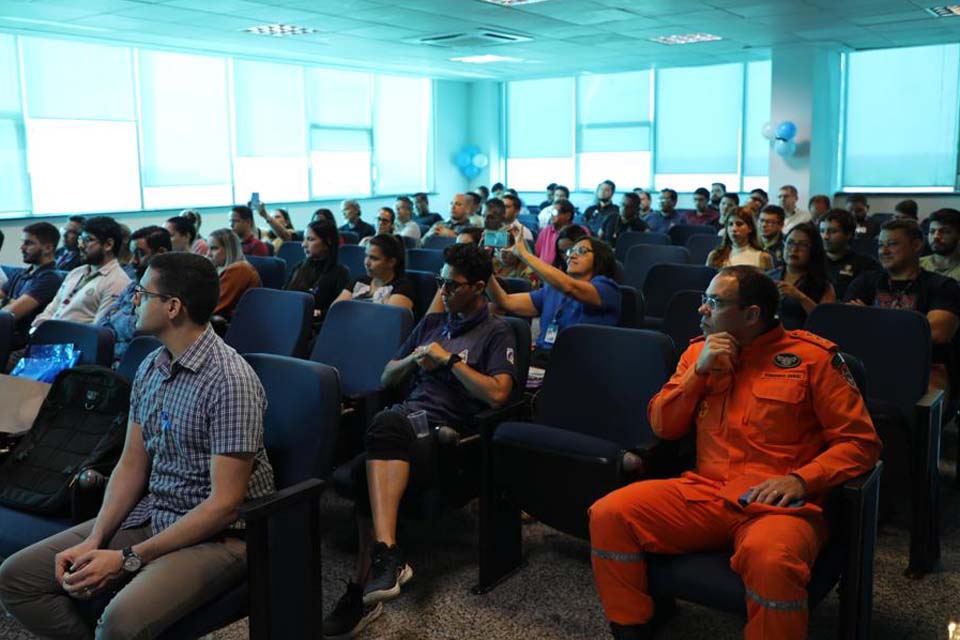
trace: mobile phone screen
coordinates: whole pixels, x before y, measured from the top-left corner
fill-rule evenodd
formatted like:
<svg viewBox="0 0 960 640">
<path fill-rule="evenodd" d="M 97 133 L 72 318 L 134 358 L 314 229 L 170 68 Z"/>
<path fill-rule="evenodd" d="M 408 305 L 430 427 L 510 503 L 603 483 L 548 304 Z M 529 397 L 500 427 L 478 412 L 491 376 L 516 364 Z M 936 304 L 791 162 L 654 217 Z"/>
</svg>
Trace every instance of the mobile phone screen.
<svg viewBox="0 0 960 640">
<path fill-rule="evenodd" d="M 494 231 L 488 230 L 484 232 L 484 246 L 496 248 L 504 248 L 508 246 L 508 233 L 505 231 Z"/>
</svg>

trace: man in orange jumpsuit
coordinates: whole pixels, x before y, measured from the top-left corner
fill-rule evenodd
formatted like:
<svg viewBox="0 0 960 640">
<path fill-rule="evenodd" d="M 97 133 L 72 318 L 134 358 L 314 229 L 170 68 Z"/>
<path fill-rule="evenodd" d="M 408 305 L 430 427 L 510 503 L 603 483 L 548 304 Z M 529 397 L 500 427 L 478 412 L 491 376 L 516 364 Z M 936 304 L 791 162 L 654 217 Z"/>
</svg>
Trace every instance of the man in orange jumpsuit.
<svg viewBox="0 0 960 640">
<path fill-rule="evenodd" d="M 697 467 L 679 478 L 636 482 L 599 499 L 590 509 L 592 560 L 597 587 L 615 639 L 649 638 L 654 606 L 648 593 L 644 552 L 678 554 L 733 547 L 731 568 L 743 578 L 748 616 L 745 638 L 787 640 L 805 638 L 808 620 L 806 587 L 812 567 L 828 534 L 821 506 L 830 489 L 873 468 L 882 447 L 853 378 L 834 344 L 805 331 L 784 331 L 775 316 L 779 301 L 776 284 L 753 267 L 728 267 L 711 281 L 700 310 L 705 337 L 694 340 L 684 353 L 673 376 L 648 405 L 651 427 L 663 439 L 679 439 L 696 423 Z"/>
</svg>

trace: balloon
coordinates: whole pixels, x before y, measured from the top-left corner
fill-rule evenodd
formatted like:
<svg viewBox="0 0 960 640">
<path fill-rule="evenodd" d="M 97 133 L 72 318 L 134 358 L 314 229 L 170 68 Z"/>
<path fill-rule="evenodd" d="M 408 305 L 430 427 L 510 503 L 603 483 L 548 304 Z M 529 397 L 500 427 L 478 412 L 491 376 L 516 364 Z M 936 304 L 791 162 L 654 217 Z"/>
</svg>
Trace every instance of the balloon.
<svg viewBox="0 0 960 640">
<path fill-rule="evenodd" d="M 771 121 L 769 121 L 763 125 L 761 133 L 764 138 L 771 141 L 775 139 L 776 135 L 776 125 Z"/>
<path fill-rule="evenodd" d="M 784 121 L 779 124 L 776 129 L 776 137 L 785 140 L 792 140 L 797 132 L 797 127 L 792 121 Z"/>
<path fill-rule="evenodd" d="M 462 150 L 456 154 L 455 159 L 455 163 L 459 168 L 463 169 L 470 165 L 472 161 L 472 155 L 465 150 Z"/>
<path fill-rule="evenodd" d="M 481 173 L 481 169 L 473 165 L 468 165 L 462 169 L 463 175 L 469 179 L 475 178 Z"/>
<path fill-rule="evenodd" d="M 472 158 L 472 165 L 477 168 L 482 169 L 489 165 L 489 159 L 486 155 L 482 153 L 477 153 Z"/>
<path fill-rule="evenodd" d="M 464 151 L 472 158 L 475 155 L 481 153 L 481 149 L 476 145 L 468 145 L 464 147 Z"/>
<path fill-rule="evenodd" d="M 796 151 L 796 143 L 791 140 L 778 139 L 775 143 L 774 147 L 777 154 L 782 157 L 788 157 L 793 155 Z"/>
</svg>

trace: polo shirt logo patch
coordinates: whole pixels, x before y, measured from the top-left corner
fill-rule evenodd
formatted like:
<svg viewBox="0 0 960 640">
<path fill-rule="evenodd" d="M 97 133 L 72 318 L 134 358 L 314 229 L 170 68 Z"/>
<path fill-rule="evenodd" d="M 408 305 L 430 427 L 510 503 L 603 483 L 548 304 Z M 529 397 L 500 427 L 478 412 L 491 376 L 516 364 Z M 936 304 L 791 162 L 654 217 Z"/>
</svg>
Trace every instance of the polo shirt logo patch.
<svg viewBox="0 0 960 640">
<path fill-rule="evenodd" d="M 773 361 L 774 365 L 783 369 L 788 369 L 797 367 L 801 362 L 800 357 L 794 354 L 785 352 L 786 353 L 781 353 L 774 356 Z"/>
<path fill-rule="evenodd" d="M 510 347 L 506 348 L 506 357 L 507 361 L 511 364 L 515 364 L 514 359 L 514 349 Z"/>
</svg>

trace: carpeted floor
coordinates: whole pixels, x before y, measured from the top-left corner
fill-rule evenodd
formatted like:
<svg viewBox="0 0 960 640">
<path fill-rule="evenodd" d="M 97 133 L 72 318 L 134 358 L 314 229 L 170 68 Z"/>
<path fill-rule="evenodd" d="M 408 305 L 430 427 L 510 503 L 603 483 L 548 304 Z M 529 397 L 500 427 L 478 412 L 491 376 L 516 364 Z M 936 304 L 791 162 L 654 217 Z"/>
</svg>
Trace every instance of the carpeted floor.
<svg viewBox="0 0 960 640">
<path fill-rule="evenodd" d="M 587 544 L 555 532 L 538 523 L 524 527 L 525 552 L 529 566 L 485 597 L 468 593 L 476 577 L 475 550 L 476 518 L 469 508 L 450 515 L 443 521 L 444 531 L 435 532 L 436 547 L 412 542 L 426 537 L 422 524 L 410 523 L 401 533 L 415 576 L 399 599 L 387 604 L 383 615 L 362 634 L 361 638 L 399 640 L 606 639 L 606 625 L 593 586 Z M 943 465 L 944 522 L 941 570 L 917 582 L 902 577 L 908 546 L 907 531 L 887 527 L 878 541 L 874 606 L 874 639 L 929 640 L 947 638 L 946 625 L 951 618 L 960 620 L 960 492 L 955 488 L 953 466 Z M 323 519 L 330 525 L 323 538 L 324 588 L 323 612 L 328 612 L 343 590 L 342 581 L 350 576 L 353 564 L 350 504 L 328 493 L 323 500 Z M 658 633 L 657 638 L 710 638 L 719 640 L 741 638 L 742 621 L 738 617 L 679 602 L 675 617 Z M 810 638 L 831 639 L 836 638 L 837 600 L 835 593 L 811 614 Z M 0 639 L 20 640 L 32 637 L 13 620 L 0 618 Z M 213 635 L 217 640 L 235 640 L 248 637 L 245 620 Z M 953 460 L 952 451 L 944 457 Z"/>
</svg>

